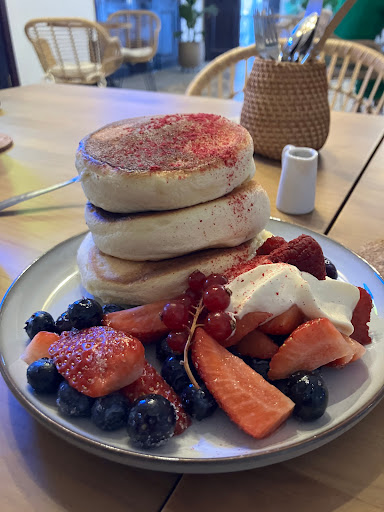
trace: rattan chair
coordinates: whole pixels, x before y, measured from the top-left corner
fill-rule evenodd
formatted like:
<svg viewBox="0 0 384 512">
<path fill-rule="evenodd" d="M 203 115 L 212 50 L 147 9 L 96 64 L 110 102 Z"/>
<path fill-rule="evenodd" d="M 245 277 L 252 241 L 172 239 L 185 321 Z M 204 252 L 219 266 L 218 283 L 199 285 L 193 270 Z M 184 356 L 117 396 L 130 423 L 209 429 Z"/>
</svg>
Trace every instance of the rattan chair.
<svg viewBox="0 0 384 512">
<path fill-rule="evenodd" d="M 117 36 L 120 40 L 122 47 L 122 53 L 124 61 L 133 64 L 150 62 L 157 53 L 161 23 L 160 19 L 154 12 L 146 10 L 121 10 L 110 14 L 104 26 L 109 29 L 111 35 Z"/>
<path fill-rule="evenodd" d="M 378 114 L 382 111 L 384 103 L 384 55 L 366 46 L 349 41 L 337 39 L 329 39 L 319 57 L 326 62 L 329 88 L 329 100 L 331 109 L 345 111 Z M 209 96 L 232 99 L 244 91 L 256 52 L 255 44 L 250 46 L 234 48 L 216 58 L 198 73 L 187 89 L 186 94 Z"/>
<path fill-rule="evenodd" d="M 106 86 L 106 78 L 121 67 L 123 60 L 120 43 L 117 38 L 111 38 L 106 30 L 97 23 L 81 18 L 41 18 L 30 20 L 25 26 L 25 33 L 35 49 L 47 79 L 60 83 L 87 84 L 96 84 L 100 86 Z"/>
</svg>

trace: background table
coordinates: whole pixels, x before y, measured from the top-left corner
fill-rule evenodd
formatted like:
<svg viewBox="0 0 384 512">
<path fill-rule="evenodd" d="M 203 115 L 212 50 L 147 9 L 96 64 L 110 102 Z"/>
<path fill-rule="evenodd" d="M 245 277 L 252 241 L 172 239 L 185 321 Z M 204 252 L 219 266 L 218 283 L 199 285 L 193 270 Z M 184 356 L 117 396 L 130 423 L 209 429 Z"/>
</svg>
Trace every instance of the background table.
<svg viewBox="0 0 384 512">
<path fill-rule="evenodd" d="M 380 405 L 362 422 L 335 441 L 311 453 L 278 465 L 235 474 L 202 476 L 167 474 L 138 470 L 106 461 L 79 450 L 54 436 L 38 424 L 24 411 L 1 381 L 0 386 L 0 490 L 2 511 L 36 510 L 40 512 L 73 510 L 154 512 L 256 509 L 276 512 L 308 509 L 312 512 L 349 511 L 370 512 L 384 510 L 384 405 Z M 0 91 L 3 110 L 0 119 L 0 132 L 8 133 L 15 141 L 14 147 L 0 156 L 0 199 L 65 180 L 75 175 L 74 156 L 78 142 L 83 136 L 104 124 L 126 117 L 178 112 L 209 112 L 234 117 L 239 117 L 241 105 L 231 101 L 134 91 L 63 85 L 24 87 Z M 384 124 L 383 117 L 332 113 L 330 137 L 321 153 L 315 212 L 302 216 L 283 215 L 276 209 L 275 202 L 280 171 L 280 163 L 256 157 L 257 177 L 269 193 L 273 215 L 330 235 L 356 250 L 362 242 L 379 236 L 384 216 L 382 199 L 384 186 L 382 173 Z M 0 213 L 0 297 L 4 294 L 11 282 L 31 261 L 60 242 L 87 229 L 82 215 L 86 201 L 79 183 L 27 202 Z"/>
</svg>

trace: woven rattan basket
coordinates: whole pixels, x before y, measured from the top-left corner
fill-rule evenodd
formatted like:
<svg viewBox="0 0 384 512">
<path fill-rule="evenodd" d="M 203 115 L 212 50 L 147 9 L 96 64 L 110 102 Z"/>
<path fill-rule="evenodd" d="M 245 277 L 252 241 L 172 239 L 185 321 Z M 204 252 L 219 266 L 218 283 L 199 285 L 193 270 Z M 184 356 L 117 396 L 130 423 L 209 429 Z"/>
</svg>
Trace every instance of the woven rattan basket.
<svg viewBox="0 0 384 512">
<path fill-rule="evenodd" d="M 282 150 L 286 144 L 310 147 L 318 150 L 323 146 L 329 133 L 330 113 L 328 101 L 328 87 L 325 64 L 321 62 L 308 63 L 304 65 L 294 63 L 260 59 L 256 56 L 244 94 L 244 102 L 241 115 L 241 123 L 250 133 L 254 142 L 255 153 L 274 159 L 281 159 Z"/>
</svg>

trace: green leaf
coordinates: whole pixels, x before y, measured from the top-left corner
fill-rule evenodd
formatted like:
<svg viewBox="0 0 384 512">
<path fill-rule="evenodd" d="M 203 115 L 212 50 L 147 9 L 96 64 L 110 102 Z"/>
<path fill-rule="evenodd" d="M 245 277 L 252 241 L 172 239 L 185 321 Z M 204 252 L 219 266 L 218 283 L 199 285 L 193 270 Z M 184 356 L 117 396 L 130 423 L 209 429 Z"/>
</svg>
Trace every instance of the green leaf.
<svg viewBox="0 0 384 512">
<path fill-rule="evenodd" d="M 182 36 L 183 32 L 181 31 L 175 31 L 173 35 L 174 35 L 175 38 L 180 38 Z"/>
<path fill-rule="evenodd" d="M 190 5 L 186 4 L 181 4 L 179 7 L 179 13 L 180 17 L 186 20 L 187 24 L 192 22 L 193 18 L 193 11 L 194 11 Z"/>
</svg>

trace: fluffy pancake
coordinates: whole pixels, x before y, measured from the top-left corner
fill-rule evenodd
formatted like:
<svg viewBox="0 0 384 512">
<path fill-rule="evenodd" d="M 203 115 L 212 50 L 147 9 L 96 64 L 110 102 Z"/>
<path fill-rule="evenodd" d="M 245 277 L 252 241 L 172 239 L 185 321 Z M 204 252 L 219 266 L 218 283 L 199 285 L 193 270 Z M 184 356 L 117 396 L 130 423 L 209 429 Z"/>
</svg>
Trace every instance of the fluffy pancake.
<svg viewBox="0 0 384 512">
<path fill-rule="evenodd" d="M 150 212 L 131 214 L 112 214 L 88 203 L 85 209 L 85 219 L 97 247 L 106 254 L 120 258 L 137 261 L 168 259 L 207 248 L 234 247 L 254 237 L 265 227 L 270 215 L 269 197 L 261 185 L 252 180 L 237 188 L 225 196 L 208 202 L 186 208 L 161 212 Z"/>
<path fill-rule="evenodd" d="M 177 296 L 187 288 L 187 278 L 197 268 L 207 275 L 211 273 L 220 273 L 224 272 L 236 264 L 246 261 L 254 255 L 257 249 L 271 233 L 263 230 L 258 236 L 234 248 L 210 249 L 176 258 L 154 262 L 137 262 L 125 260 L 106 255 L 99 250 L 94 243 L 91 232 L 86 235 L 78 250 L 77 260 L 82 282 L 87 291 L 104 302 L 139 305 Z"/>
<path fill-rule="evenodd" d="M 168 210 L 182 208 L 212 200 L 228 193 L 254 175 L 253 142 L 249 133 L 241 126 L 223 117 L 211 114 L 175 114 L 160 116 L 132 118 L 110 124 L 90 134 L 80 142 L 76 157 L 76 167 L 81 177 L 81 181 L 85 195 L 92 204 L 110 212 L 124 213 Z"/>
</svg>

